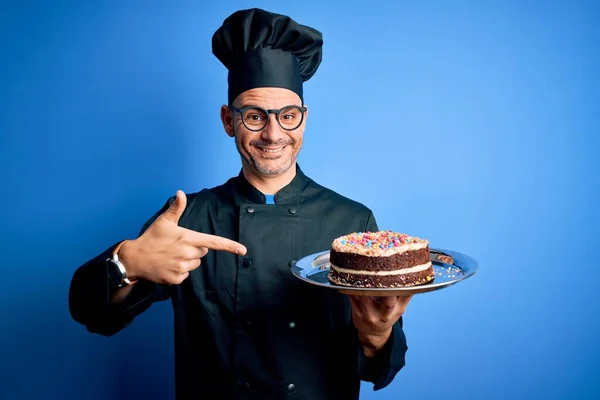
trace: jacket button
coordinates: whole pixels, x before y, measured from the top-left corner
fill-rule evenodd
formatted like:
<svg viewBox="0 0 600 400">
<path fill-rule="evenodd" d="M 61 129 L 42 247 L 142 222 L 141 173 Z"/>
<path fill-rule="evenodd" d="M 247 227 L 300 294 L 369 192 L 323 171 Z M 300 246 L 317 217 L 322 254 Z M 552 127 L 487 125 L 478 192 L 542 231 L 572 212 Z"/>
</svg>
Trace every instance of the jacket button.
<svg viewBox="0 0 600 400">
<path fill-rule="evenodd" d="M 296 388 L 294 384 L 292 383 L 290 383 L 287 388 L 288 391 L 291 392 L 295 391 Z"/>
<path fill-rule="evenodd" d="M 245 268 L 249 268 L 252 264 L 252 261 L 249 259 L 244 259 L 242 262 L 242 266 Z"/>
<path fill-rule="evenodd" d="M 292 214 L 296 214 L 297 212 L 296 208 L 292 207 L 288 209 L 289 213 Z"/>
<path fill-rule="evenodd" d="M 247 213 L 251 213 L 250 214 L 254 212 L 255 211 L 253 207 L 252 206 L 248 206 L 246 209 Z"/>
<path fill-rule="evenodd" d="M 290 321 L 288 325 L 290 329 L 291 327 L 291 329 L 295 328 L 296 325 L 294 321 Z"/>
</svg>

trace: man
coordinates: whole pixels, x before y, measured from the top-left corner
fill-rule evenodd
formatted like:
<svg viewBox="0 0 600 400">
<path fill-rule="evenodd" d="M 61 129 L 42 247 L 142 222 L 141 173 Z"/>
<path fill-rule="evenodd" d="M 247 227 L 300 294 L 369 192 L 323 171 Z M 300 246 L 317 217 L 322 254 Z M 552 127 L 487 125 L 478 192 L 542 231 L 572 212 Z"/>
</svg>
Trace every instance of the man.
<svg viewBox="0 0 600 400">
<path fill-rule="evenodd" d="M 406 346 L 401 317 L 410 298 L 349 297 L 336 291 L 307 284 L 292 276 L 289 266 L 298 258 L 329 248 L 334 237 L 357 231 L 378 230 L 373 214 L 368 208 L 315 183 L 304 174 L 295 161 L 301 146 L 308 112 L 303 101 L 302 83 L 312 77 L 321 62 L 322 38 L 319 32 L 283 16 L 256 9 L 234 12 L 213 35 L 213 52 L 229 70 L 228 104 L 220 110 L 225 132 L 234 139 L 242 161 L 241 173 L 220 186 L 187 195 L 179 191 L 144 225 L 138 239 L 119 242 L 82 266 L 74 274 L 70 291 L 70 308 L 73 318 L 95 333 L 113 336 L 156 301 L 171 299 L 174 308 L 177 399 L 353 399 L 358 398 L 361 380 L 373 382 L 376 390 L 386 387 L 403 366 Z"/>
</svg>

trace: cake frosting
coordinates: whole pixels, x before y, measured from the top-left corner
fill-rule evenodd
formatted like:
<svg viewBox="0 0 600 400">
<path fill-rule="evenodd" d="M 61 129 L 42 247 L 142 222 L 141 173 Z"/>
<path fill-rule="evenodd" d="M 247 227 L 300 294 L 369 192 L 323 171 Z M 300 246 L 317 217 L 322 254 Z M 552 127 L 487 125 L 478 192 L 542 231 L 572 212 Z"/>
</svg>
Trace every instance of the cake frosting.
<svg viewBox="0 0 600 400">
<path fill-rule="evenodd" d="M 332 244 L 330 252 L 330 269 L 328 277 L 331 282 L 341 285 L 365 287 L 403 287 L 429 283 L 434 279 L 434 272 L 429 253 L 429 242 L 424 239 L 392 231 L 380 231 L 376 232 L 356 232 L 336 238 Z"/>
</svg>

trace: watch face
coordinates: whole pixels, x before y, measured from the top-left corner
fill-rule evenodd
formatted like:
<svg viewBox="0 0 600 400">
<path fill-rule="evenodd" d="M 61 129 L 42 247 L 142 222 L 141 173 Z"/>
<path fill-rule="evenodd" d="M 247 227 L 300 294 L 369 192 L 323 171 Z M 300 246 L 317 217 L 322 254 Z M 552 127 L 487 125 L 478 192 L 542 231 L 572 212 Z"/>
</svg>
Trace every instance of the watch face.
<svg viewBox="0 0 600 400">
<path fill-rule="evenodd" d="M 107 267 L 108 276 L 110 283 L 117 286 L 122 284 L 122 275 L 119 268 L 117 264 L 115 263 L 110 259 L 108 259 L 106 263 Z"/>
</svg>

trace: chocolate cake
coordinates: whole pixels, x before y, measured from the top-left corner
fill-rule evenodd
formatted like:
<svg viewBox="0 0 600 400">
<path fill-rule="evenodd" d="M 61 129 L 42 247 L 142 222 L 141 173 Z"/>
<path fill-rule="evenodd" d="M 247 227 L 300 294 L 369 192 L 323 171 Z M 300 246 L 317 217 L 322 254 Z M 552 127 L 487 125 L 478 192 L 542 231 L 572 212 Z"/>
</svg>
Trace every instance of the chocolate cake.
<svg viewBox="0 0 600 400">
<path fill-rule="evenodd" d="M 427 240 L 391 231 L 381 231 L 377 232 L 355 232 L 335 239 L 332 244 L 330 252 L 330 269 L 328 277 L 331 282 L 339 285 L 371 288 L 406 287 L 429 283 L 433 280 L 435 276 L 429 253 L 429 245 Z"/>
</svg>

